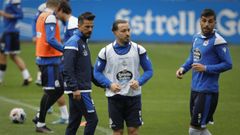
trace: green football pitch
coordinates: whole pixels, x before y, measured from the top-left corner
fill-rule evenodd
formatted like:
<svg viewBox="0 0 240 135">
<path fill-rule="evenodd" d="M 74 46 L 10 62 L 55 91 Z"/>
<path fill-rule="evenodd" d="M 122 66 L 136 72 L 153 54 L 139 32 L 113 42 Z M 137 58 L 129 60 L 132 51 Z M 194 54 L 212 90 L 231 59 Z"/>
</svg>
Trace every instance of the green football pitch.
<svg viewBox="0 0 240 135">
<path fill-rule="evenodd" d="M 147 50 L 148 54 L 152 61 L 154 72 L 153 78 L 143 86 L 142 95 L 142 109 L 144 124 L 140 129 L 140 135 L 188 135 L 189 117 L 189 103 L 191 72 L 190 72 L 185 75 L 184 79 L 180 80 L 176 79 L 175 73 L 179 66 L 184 62 L 188 55 L 190 47 L 190 45 L 178 44 L 172 44 L 168 45 L 164 44 L 146 44 L 145 42 L 144 46 Z M 22 87 L 22 78 L 21 74 L 14 63 L 8 59 L 8 66 L 4 82 L 0 87 L 0 135 L 31 135 L 36 134 L 34 125 L 31 121 L 34 116 L 39 105 L 40 98 L 43 92 L 41 88 L 35 85 L 34 82 L 27 87 Z M 232 45 L 230 47 L 233 63 L 233 69 L 222 74 L 220 80 L 220 95 L 218 107 L 214 116 L 215 124 L 208 126 L 213 135 L 240 135 L 240 83 L 239 79 L 240 73 L 240 46 Z M 109 124 L 106 98 L 103 90 L 94 86 L 92 94 L 99 118 L 99 122 L 95 135 L 110 135 L 111 131 L 108 124 Z M 37 68 L 35 64 L 34 45 L 31 43 L 22 43 L 22 51 L 21 56 L 24 60 L 34 80 L 36 78 Z M 12 124 L 9 118 L 9 111 L 15 107 L 20 107 L 24 109 L 27 114 L 27 121 L 23 124 Z M 66 125 L 52 125 L 51 122 L 59 117 L 59 110 L 56 104 L 54 106 L 54 114 L 47 114 L 47 125 L 53 130 L 55 135 L 63 135 L 65 131 Z M 92 63 L 94 63 L 98 53 L 104 45 L 103 43 L 90 43 L 92 59 Z M 83 134 L 83 127 L 80 127 L 78 131 L 79 135 Z M 68 100 L 67 94 L 64 98 Z"/>
</svg>

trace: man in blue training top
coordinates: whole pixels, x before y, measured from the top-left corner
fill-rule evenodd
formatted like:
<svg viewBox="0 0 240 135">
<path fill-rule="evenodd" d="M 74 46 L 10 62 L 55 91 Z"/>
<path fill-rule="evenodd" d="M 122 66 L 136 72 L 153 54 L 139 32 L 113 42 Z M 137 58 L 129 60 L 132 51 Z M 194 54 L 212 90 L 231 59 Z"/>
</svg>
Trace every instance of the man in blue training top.
<svg viewBox="0 0 240 135">
<path fill-rule="evenodd" d="M 66 130 L 66 135 L 76 135 L 80 123 L 83 115 L 84 115 L 87 122 L 86 126 L 84 130 L 84 135 L 94 135 L 95 130 L 98 122 L 98 118 L 91 95 L 92 89 L 91 83 L 92 79 L 92 71 L 91 58 L 90 51 L 88 47 L 88 39 L 91 36 L 94 24 L 93 24 L 95 16 L 89 12 L 85 12 L 78 17 L 78 30 L 75 31 L 73 36 L 64 44 L 64 72 L 63 70 L 64 75 L 64 79 L 67 85 L 69 96 L 69 106 L 70 110 L 69 123 Z"/>
<path fill-rule="evenodd" d="M 218 101 L 219 86 L 218 81 L 220 73 L 232 69 L 232 63 L 227 43 L 222 36 L 220 36 L 214 28 L 216 23 L 216 17 L 215 12 L 211 9 L 204 9 L 201 14 L 200 24 L 201 28 L 201 32 L 194 35 L 192 42 L 192 46 L 189 57 L 186 61 L 176 72 L 177 78 L 182 79 L 183 75 L 191 69 L 192 69 L 192 79 L 191 94 L 190 103 L 191 121 L 189 129 L 189 135 L 211 135 L 207 128 L 207 123 L 213 123 L 213 115 L 216 109 Z"/>
<path fill-rule="evenodd" d="M 124 123 L 125 121 L 127 126 L 129 135 L 137 135 L 139 127 L 143 124 L 141 113 L 141 86 L 145 83 L 152 77 L 153 73 L 152 65 L 150 60 L 147 55 L 146 49 L 142 46 L 130 40 L 130 30 L 129 23 L 124 20 L 117 20 L 113 23 L 112 30 L 116 38 L 114 42 L 101 49 L 98 55 L 94 70 L 94 77 L 100 84 L 106 88 L 105 94 L 108 99 L 108 107 L 109 111 L 110 125 L 113 131 L 113 135 L 123 135 Z M 143 67 L 144 73 L 140 76 L 139 66 Z"/>
<path fill-rule="evenodd" d="M 19 29 L 15 27 L 18 21 L 19 20 L 23 18 L 23 14 L 21 6 L 21 0 L 12 0 L 8 2 L 4 9 L 4 11 L 0 10 L 0 16 L 3 16 L 3 22 L 4 26 L 3 29 L 3 33 L 0 45 L 0 84 L 2 83 L 4 75 L 6 71 L 7 67 L 7 56 L 8 54 L 13 61 L 18 67 L 22 73 L 23 78 L 24 80 L 22 85 L 25 86 L 29 84 L 32 80 L 32 79 L 28 70 L 24 62 L 20 56 L 17 55 L 20 53 L 20 48 Z"/>
<path fill-rule="evenodd" d="M 70 6 L 68 2 L 66 1 L 61 1 L 61 2 L 56 12 L 57 17 L 60 19 L 63 24 L 64 28 L 64 36 L 62 41 L 64 42 L 62 43 L 66 43 L 71 36 L 73 36 L 75 30 L 78 30 L 78 18 L 72 15 L 72 11 Z M 84 121 L 82 122 L 81 122 L 80 126 L 85 126 L 86 124 L 86 122 Z M 54 124 L 56 123 L 60 123 L 63 121 L 60 119 L 57 121 L 53 122 Z M 58 101 L 59 106 L 61 105 L 60 98 Z M 61 100 L 62 102 L 64 99 L 62 95 Z M 68 94 L 67 92 L 64 93 Z M 65 89 L 67 89 L 66 86 Z M 65 104 L 65 101 L 64 102 Z"/>
</svg>

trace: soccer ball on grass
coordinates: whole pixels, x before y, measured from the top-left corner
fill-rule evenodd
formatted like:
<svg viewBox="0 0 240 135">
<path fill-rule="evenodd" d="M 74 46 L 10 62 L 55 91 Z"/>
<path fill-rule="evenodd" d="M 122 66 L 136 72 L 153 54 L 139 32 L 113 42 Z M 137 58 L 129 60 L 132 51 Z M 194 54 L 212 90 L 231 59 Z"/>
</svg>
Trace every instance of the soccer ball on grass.
<svg viewBox="0 0 240 135">
<path fill-rule="evenodd" d="M 9 116 L 11 121 L 14 123 L 18 123 L 23 124 L 26 119 L 26 113 L 25 113 L 23 108 L 13 108 L 11 111 Z"/>
</svg>

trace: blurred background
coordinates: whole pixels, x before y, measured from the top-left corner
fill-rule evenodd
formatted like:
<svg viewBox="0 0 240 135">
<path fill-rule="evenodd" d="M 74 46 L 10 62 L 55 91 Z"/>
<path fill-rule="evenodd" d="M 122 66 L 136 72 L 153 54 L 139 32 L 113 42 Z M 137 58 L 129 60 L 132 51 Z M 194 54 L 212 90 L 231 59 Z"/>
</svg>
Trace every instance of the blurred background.
<svg viewBox="0 0 240 135">
<path fill-rule="evenodd" d="M 70 4 L 72 8 L 74 16 L 78 16 L 85 11 L 90 11 L 96 14 L 94 30 L 91 38 L 89 44 L 91 51 L 93 65 L 100 49 L 114 40 L 114 37 L 111 31 L 112 22 L 117 18 L 129 20 L 131 26 L 132 40 L 142 45 L 146 48 L 153 65 L 154 74 L 152 79 L 147 82 L 143 87 L 142 94 L 142 111 L 144 124 L 140 129 L 140 135 L 188 135 L 188 130 L 190 117 L 189 114 L 189 102 L 191 78 L 191 73 L 187 73 L 182 80 L 177 80 L 175 74 L 180 65 L 185 61 L 189 54 L 193 34 L 200 31 L 199 20 L 201 11 L 206 8 L 211 8 L 217 12 L 217 29 L 228 42 L 233 62 L 233 69 L 221 75 L 219 82 L 220 86 L 219 104 L 215 114 L 215 125 L 208 126 L 213 135 L 240 135 L 240 85 L 239 81 L 240 69 L 240 0 L 70 0 Z M 16 67 L 13 62 L 9 60 L 7 71 L 5 75 L 4 82 L 0 87 L 0 135 L 31 135 L 36 134 L 34 125 L 32 119 L 38 109 L 39 103 L 43 92 L 42 88 L 33 83 L 27 87 L 21 87 L 22 79 L 21 74 Z M 38 6 L 46 0 L 22 0 L 22 5 L 24 13 L 24 19 L 19 21 L 17 27 L 20 27 L 21 43 L 21 56 L 24 60 L 34 80 L 37 74 L 37 67 L 35 63 L 35 46 L 32 40 L 32 22 Z M 95 104 L 99 119 L 99 123 L 96 131 L 96 135 L 111 135 L 111 130 L 109 127 L 109 123 L 107 107 L 107 100 L 104 94 L 104 90 L 93 86 L 92 96 Z M 23 124 L 13 124 L 9 119 L 9 111 L 15 107 L 20 107 L 24 109 L 27 114 L 27 121 Z M 55 135 L 63 135 L 67 125 L 50 125 L 52 121 L 59 117 L 59 111 L 57 105 L 54 105 L 54 113 L 47 115 L 46 121 L 48 126 L 53 130 Z M 4 6 L 6 0 L 0 0 L 0 8 Z M 0 18 L 0 36 L 2 33 L 2 18 Z M 83 134 L 83 129 L 81 126 L 78 131 L 79 135 Z M 68 99 L 67 94 L 64 98 Z"/>
<path fill-rule="evenodd" d="M 113 35 L 111 32 L 111 26 L 114 19 L 128 19 L 132 27 L 132 39 L 136 41 L 153 42 L 176 43 L 187 42 L 187 43 L 191 42 L 192 35 L 200 30 L 199 21 L 201 11 L 205 8 L 212 8 L 217 13 L 217 29 L 229 43 L 240 43 L 240 1 L 238 0 L 69 0 L 73 11 L 73 15 L 77 17 L 82 13 L 86 11 L 90 11 L 96 14 L 95 27 L 91 40 L 96 41 L 109 41 L 113 39 Z M 24 13 L 24 19 L 18 22 L 18 26 L 21 30 L 21 40 L 30 41 L 32 36 L 32 29 L 31 25 L 35 14 L 39 5 L 46 0 L 22 0 L 22 5 Z M 6 0 L 0 0 L 0 6 L 3 7 Z M 1 32 L 2 22 L 0 22 L 0 34 Z"/>
</svg>

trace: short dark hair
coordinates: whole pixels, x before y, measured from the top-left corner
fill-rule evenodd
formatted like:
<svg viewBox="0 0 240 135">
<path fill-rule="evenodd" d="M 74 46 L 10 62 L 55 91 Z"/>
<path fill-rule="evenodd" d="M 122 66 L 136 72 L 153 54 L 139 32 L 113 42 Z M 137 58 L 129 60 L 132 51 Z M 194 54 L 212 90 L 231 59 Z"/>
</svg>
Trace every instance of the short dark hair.
<svg viewBox="0 0 240 135">
<path fill-rule="evenodd" d="M 62 12 L 67 14 L 71 14 L 72 12 L 71 8 L 68 2 L 66 1 L 64 1 L 62 0 L 60 4 L 59 3 L 58 11 L 61 11 L 62 9 Z"/>
<path fill-rule="evenodd" d="M 202 16 L 206 17 L 210 16 L 214 16 L 214 20 L 216 20 L 216 15 L 214 11 L 215 10 L 209 9 L 204 9 L 201 14 L 201 18 Z"/>
<path fill-rule="evenodd" d="M 82 13 L 78 18 L 78 24 L 83 24 L 84 19 L 85 20 L 89 20 L 90 21 L 94 20 L 95 16 L 95 15 L 90 12 L 84 12 L 86 13 Z"/>
<path fill-rule="evenodd" d="M 117 30 L 118 30 L 118 24 L 124 23 L 128 23 L 128 21 L 120 19 L 118 19 L 114 21 L 112 26 L 112 30 L 113 32 Z"/>
</svg>

